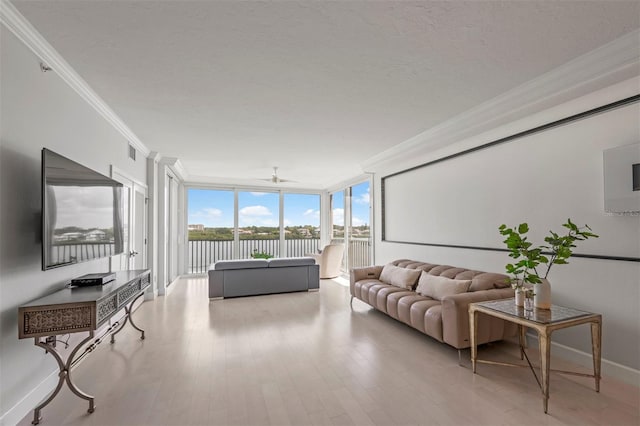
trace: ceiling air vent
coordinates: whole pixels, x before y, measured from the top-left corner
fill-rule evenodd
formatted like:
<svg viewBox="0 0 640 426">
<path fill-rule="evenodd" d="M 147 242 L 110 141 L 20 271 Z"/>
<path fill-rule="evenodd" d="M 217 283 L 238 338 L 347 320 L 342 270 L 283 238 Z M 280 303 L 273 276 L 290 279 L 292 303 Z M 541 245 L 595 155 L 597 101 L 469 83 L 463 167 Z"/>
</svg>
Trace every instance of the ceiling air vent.
<svg viewBox="0 0 640 426">
<path fill-rule="evenodd" d="M 134 146 L 130 144 L 129 145 L 129 158 L 135 161 L 136 159 L 136 150 Z"/>
</svg>

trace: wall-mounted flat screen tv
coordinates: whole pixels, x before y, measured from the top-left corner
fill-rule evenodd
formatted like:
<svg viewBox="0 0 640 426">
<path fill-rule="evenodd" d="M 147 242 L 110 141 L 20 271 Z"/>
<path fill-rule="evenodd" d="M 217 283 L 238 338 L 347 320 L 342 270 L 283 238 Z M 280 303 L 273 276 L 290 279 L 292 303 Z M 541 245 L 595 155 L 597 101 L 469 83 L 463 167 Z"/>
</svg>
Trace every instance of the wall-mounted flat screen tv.
<svg viewBox="0 0 640 426">
<path fill-rule="evenodd" d="M 42 267 L 45 270 L 123 253 L 123 185 L 114 180 L 45 148 L 42 153 Z"/>
</svg>

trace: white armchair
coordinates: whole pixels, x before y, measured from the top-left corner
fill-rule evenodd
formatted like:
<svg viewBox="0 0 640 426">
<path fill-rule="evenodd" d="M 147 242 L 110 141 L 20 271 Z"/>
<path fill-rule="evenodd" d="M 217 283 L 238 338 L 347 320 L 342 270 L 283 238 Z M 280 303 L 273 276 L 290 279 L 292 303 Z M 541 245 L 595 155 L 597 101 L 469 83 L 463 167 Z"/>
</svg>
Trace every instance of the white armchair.
<svg viewBox="0 0 640 426">
<path fill-rule="evenodd" d="M 344 250 L 344 245 L 340 244 L 330 244 L 325 246 L 320 254 L 306 254 L 306 256 L 313 257 L 319 266 L 319 275 L 320 279 L 335 278 L 341 274 L 341 266 Z"/>
</svg>

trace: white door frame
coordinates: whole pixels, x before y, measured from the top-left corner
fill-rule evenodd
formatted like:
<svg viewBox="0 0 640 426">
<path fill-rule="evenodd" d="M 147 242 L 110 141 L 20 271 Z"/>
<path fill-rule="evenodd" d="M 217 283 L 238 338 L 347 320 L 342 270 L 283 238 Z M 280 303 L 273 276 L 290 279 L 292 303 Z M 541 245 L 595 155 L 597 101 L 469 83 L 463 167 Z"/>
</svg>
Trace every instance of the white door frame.
<svg viewBox="0 0 640 426">
<path fill-rule="evenodd" d="M 124 248 L 125 252 L 123 255 L 127 257 L 126 269 L 133 269 L 133 256 L 140 256 L 142 260 L 143 269 L 147 267 L 147 244 L 148 239 L 147 218 L 147 185 L 139 181 L 112 165 L 111 168 L 111 178 L 121 183 L 129 189 L 129 201 L 128 199 L 129 210 L 127 219 L 129 228 L 128 242 L 128 246 Z M 135 254 L 132 253 L 134 250 L 135 239 L 140 231 L 144 242 L 142 252 Z M 135 221 L 137 208 L 143 208 L 143 218 L 142 229 L 136 229 Z M 142 194 L 144 202 L 142 206 L 136 206 L 135 192 Z"/>
</svg>

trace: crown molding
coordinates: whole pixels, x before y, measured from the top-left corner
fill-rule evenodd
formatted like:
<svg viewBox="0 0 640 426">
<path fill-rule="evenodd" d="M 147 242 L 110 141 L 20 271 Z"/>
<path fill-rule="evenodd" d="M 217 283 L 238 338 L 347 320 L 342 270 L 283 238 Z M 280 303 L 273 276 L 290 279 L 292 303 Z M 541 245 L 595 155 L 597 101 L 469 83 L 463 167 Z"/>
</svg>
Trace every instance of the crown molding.
<svg viewBox="0 0 640 426">
<path fill-rule="evenodd" d="M 390 167 L 396 162 L 410 159 L 418 155 L 461 141 L 465 139 L 516 121 L 606 87 L 640 75 L 640 30 L 634 30 L 626 35 L 576 58 L 565 64 L 454 117 L 436 126 L 366 160 L 361 165 L 363 170 L 374 171 L 380 168 Z"/>
<path fill-rule="evenodd" d="M 179 179 L 183 182 L 189 179 L 189 175 L 179 159 L 174 157 L 163 157 L 159 160 L 159 164 L 162 165 L 167 166 L 176 176 Z"/>
<path fill-rule="evenodd" d="M 90 105 L 130 143 L 146 156 L 151 152 L 125 123 L 75 71 L 63 58 L 44 38 L 8 0 L 0 0 L 0 22 L 48 66 L 68 85 L 76 92 Z"/>
</svg>

